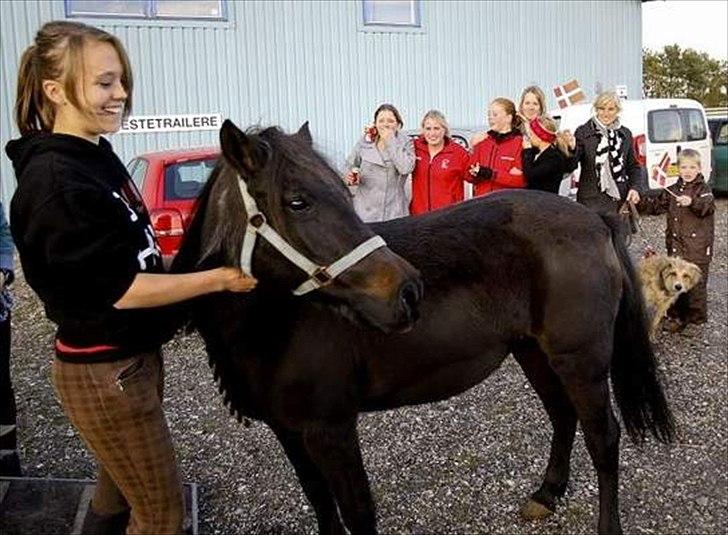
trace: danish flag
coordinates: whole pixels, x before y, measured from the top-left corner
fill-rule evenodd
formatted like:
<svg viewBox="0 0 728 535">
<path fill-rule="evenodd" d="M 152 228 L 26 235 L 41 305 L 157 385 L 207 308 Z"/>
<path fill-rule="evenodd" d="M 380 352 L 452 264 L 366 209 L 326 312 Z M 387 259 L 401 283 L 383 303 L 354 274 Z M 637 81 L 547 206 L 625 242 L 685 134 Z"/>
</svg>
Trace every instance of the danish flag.
<svg viewBox="0 0 728 535">
<path fill-rule="evenodd" d="M 652 172 L 652 180 L 658 183 L 661 187 L 665 188 L 667 177 L 667 170 L 670 165 L 671 161 L 669 154 L 666 151 L 661 158 L 659 164 L 653 167 Z"/>
<path fill-rule="evenodd" d="M 564 84 L 554 87 L 553 91 L 557 99 L 557 103 L 561 109 L 586 100 L 586 97 L 577 80 L 573 79 Z"/>
</svg>

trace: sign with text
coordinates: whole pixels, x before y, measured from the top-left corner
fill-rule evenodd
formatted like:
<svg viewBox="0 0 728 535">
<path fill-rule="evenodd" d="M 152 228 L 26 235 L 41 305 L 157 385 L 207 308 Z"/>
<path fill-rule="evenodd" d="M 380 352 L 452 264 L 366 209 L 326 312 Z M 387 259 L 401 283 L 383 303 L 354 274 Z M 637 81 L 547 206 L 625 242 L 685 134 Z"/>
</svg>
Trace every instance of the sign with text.
<svg viewBox="0 0 728 535">
<path fill-rule="evenodd" d="M 130 116 L 123 122 L 120 133 L 139 133 L 162 132 L 194 131 L 197 130 L 216 130 L 220 128 L 222 124 L 222 116 L 219 114 L 191 114 L 156 116 Z"/>
</svg>

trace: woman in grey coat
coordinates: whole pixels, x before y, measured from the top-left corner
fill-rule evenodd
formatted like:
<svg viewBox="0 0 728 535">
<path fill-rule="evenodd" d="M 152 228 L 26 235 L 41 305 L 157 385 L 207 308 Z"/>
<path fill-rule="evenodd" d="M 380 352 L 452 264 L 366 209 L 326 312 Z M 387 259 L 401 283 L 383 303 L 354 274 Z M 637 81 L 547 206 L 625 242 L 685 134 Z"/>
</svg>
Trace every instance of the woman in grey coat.
<svg viewBox="0 0 728 535">
<path fill-rule="evenodd" d="M 356 187 L 353 196 L 354 208 L 363 221 L 368 222 L 383 221 L 409 215 L 408 200 L 405 190 L 405 185 L 408 175 L 413 171 L 415 159 L 413 141 L 400 133 L 403 123 L 400 115 L 396 108 L 390 104 L 381 104 L 374 114 L 374 127 L 367 128 L 347 159 L 347 174 L 345 179 L 348 185 Z"/>
</svg>

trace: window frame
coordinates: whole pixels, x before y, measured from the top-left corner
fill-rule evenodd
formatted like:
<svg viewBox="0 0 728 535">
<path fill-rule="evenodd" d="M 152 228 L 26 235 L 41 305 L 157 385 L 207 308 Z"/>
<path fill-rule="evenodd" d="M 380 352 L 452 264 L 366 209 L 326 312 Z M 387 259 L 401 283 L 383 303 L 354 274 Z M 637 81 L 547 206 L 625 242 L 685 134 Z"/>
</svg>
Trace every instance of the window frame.
<svg viewBox="0 0 728 535">
<path fill-rule="evenodd" d="M 193 16 L 187 17 L 176 15 L 158 15 L 154 13 L 157 0 L 145 0 L 145 15 L 133 15 L 114 13 L 71 13 L 71 0 L 64 0 L 64 13 L 66 18 L 76 20 L 88 20 L 97 24 L 99 19 L 118 21 L 123 20 L 125 25 L 140 26 L 167 26 L 171 23 L 187 26 L 231 25 L 233 3 L 228 0 L 219 0 L 221 8 L 221 17 L 207 17 Z"/>
<path fill-rule="evenodd" d="M 365 33 L 417 33 L 421 34 L 426 33 L 425 26 L 425 11 L 424 7 L 425 3 L 423 0 L 408 0 L 414 4 L 416 11 L 416 17 L 419 25 L 397 23 L 377 22 L 366 22 L 367 3 L 377 0 L 361 0 L 358 22 L 358 31 Z"/>
</svg>

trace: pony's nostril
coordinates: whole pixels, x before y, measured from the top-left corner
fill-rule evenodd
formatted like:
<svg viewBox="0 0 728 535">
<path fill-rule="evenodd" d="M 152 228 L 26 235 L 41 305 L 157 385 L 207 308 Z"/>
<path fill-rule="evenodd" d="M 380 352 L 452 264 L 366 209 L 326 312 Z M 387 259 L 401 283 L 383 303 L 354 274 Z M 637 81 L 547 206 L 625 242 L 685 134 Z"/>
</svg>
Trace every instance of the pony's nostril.
<svg viewBox="0 0 728 535">
<path fill-rule="evenodd" d="M 416 314 L 416 309 L 420 296 L 420 290 L 417 285 L 411 282 L 409 282 L 404 284 L 400 290 L 400 303 L 410 319 L 414 319 Z"/>
</svg>

